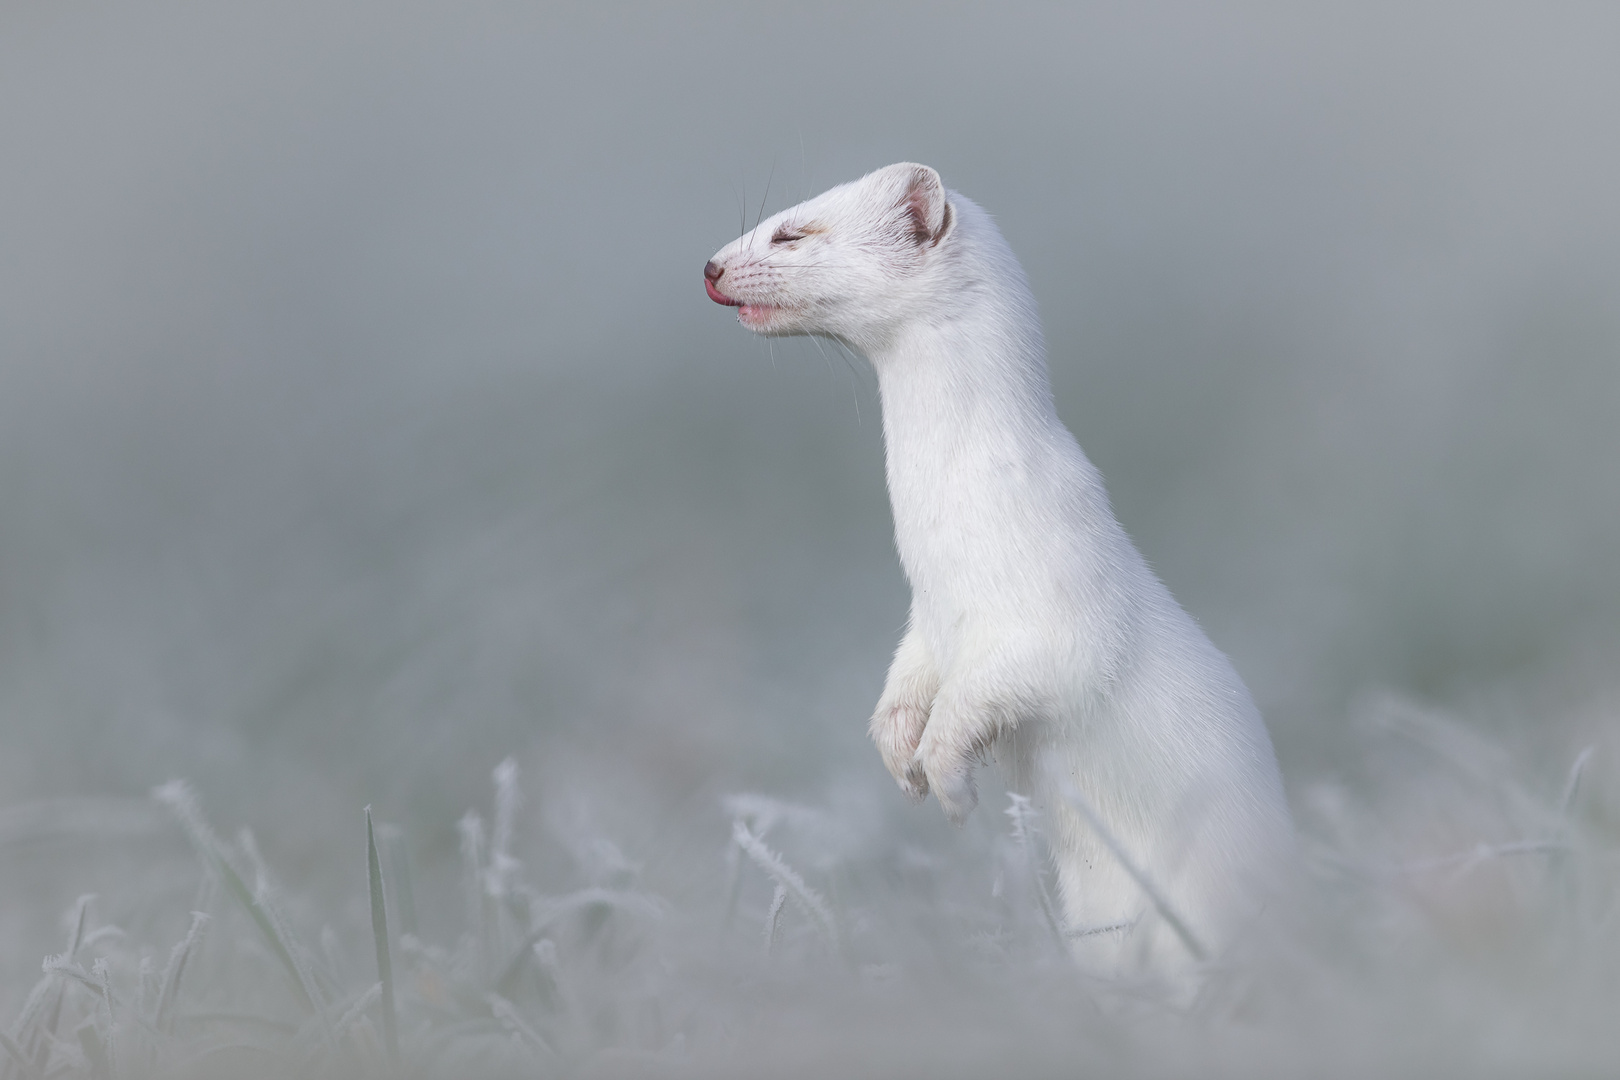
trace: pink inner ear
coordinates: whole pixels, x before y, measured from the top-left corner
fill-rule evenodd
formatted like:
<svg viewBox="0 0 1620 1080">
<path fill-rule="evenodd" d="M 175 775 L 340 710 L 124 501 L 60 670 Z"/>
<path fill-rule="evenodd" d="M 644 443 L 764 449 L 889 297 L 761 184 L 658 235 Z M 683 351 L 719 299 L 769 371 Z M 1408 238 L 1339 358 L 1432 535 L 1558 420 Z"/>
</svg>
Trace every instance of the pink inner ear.
<svg viewBox="0 0 1620 1080">
<path fill-rule="evenodd" d="M 908 192 L 906 207 L 912 221 L 913 238 L 920 243 L 929 240 L 933 234 L 928 222 L 929 212 L 927 193 L 921 186 L 915 185 Z"/>
<path fill-rule="evenodd" d="M 934 224 L 934 196 L 941 194 L 926 172 L 918 172 L 914 176 L 908 188 L 905 201 L 905 207 L 911 219 L 914 239 L 919 243 L 932 240 L 941 227 Z"/>
</svg>

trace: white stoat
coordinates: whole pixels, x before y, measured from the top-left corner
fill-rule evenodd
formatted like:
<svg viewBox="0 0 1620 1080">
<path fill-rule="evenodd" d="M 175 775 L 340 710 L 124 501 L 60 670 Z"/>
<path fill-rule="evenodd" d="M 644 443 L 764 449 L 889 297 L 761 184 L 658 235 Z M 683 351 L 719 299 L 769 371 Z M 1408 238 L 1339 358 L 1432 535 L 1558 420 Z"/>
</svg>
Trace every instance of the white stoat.
<svg viewBox="0 0 1620 1080">
<path fill-rule="evenodd" d="M 704 269 L 710 298 L 738 308 L 742 325 L 767 335 L 820 334 L 867 356 L 878 376 L 897 548 L 913 594 L 909 621 L 869 728 L 888 769 L 914 800 L 932 793 L 958 824 L 976 805 L 974 766 L 987 753 L 1005 768 L 1009 787 L 1029 793 L 1048 816 L 1067 929 L 1077 954 L 1101 970 L 1174 970 L 1229 941 L 1292 844 L 1292 827 L 1271 742 L 1242 679 L 1149 568 L 1112 513 L 1102 479 L 1055 413 L 1035 305 L 1021 267 L 988 214 L 922 165 L 901 162 L 785 210 L 720 250 Z"/>
</svg>

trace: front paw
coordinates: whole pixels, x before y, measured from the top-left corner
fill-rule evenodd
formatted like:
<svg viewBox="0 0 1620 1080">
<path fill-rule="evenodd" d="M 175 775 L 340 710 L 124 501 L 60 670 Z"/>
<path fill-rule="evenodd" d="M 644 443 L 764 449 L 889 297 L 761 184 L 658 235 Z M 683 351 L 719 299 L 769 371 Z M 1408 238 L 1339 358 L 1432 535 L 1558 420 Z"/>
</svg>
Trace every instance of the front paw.
<svg viewBox="0 0 1620 1080">
<path fill-rule="evenodd" d="M 870 722 L 869 730 L 886 767 L 908 799 L 918 803 L 929 794 L 929 782 L 926 773 L 915 761 L 916 752 L 928 720 L 928 709 L 914 705 L 881 703 Z"/>
<path fill-rule="evenodd" d="M 943 739 L 931 739 L 926 732 L 908 769 L 923 776 L 923 791 L 932 790 L 949 820 L 959 827 L 976 807 L 978 799 L 974 773 L 979 760 L 979 752 L 970 746 L 957 746 Z"/>
</svg>

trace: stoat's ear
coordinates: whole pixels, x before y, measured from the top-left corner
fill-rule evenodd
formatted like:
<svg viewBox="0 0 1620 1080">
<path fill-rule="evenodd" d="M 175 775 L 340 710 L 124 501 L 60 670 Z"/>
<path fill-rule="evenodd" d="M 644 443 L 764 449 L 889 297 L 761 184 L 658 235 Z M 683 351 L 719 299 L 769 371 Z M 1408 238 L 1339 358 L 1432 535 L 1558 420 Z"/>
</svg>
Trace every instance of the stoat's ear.
<svg viewBox="0 0 1620 1080">
<path fill-rule="evenodd" d="M 955 219 L 939 174 L 933 169 L 924 165 L 910 165 L 902 204 L 910 220 L 912 236 L 919 246 L 935 246 L 949 231 Z"/>
</svg>

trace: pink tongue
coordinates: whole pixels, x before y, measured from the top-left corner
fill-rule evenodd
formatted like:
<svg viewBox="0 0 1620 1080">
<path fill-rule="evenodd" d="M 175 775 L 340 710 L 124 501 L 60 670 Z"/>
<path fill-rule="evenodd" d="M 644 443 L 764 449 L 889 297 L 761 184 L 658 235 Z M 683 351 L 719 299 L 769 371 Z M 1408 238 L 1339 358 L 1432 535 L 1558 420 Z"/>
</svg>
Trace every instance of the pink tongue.
<svg viewBox="0 0 1620 1080">
<path fill-rule="evenodd" d="M 706 278 L 705 281 L 706 290 L 710 298 L 717 303 L 728 306 L 741 306 L 742 302 L 728 297 L 718 291 L 715 287 L 713 283 Z"/>
</svg>

